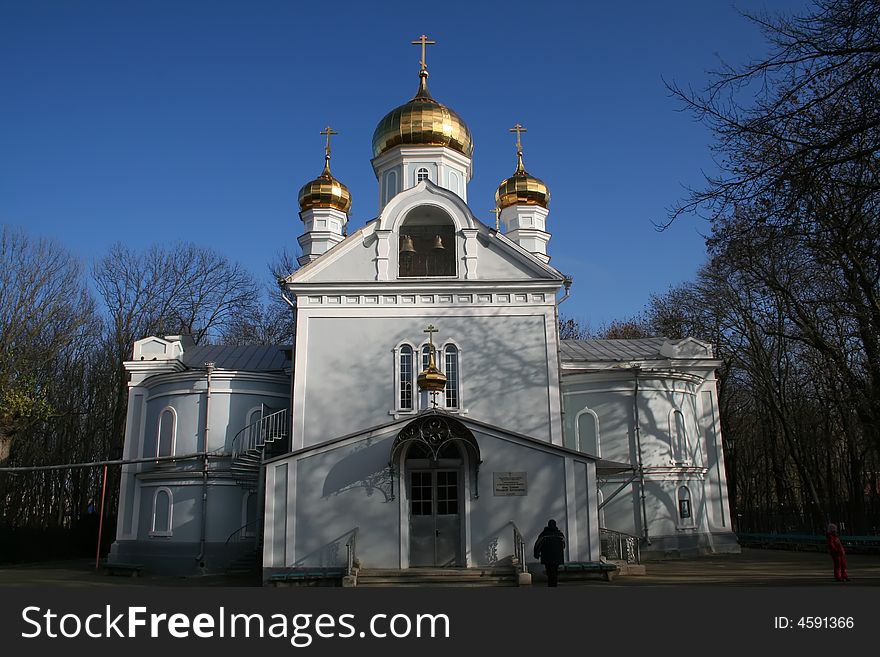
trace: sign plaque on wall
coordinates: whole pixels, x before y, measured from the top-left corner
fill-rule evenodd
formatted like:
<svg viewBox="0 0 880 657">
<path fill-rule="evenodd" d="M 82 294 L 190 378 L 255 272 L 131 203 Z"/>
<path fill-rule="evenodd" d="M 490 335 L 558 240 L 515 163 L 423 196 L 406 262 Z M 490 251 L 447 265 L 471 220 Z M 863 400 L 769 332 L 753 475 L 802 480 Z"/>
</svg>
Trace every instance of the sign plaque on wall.
<svg viewBox="0 0 880 657">
<path fill-rule="evenodd" d="M 493 482 L 494 496 L 523 496 L 527 495 L 527 472 L 493 472 Z"/>
</svg>

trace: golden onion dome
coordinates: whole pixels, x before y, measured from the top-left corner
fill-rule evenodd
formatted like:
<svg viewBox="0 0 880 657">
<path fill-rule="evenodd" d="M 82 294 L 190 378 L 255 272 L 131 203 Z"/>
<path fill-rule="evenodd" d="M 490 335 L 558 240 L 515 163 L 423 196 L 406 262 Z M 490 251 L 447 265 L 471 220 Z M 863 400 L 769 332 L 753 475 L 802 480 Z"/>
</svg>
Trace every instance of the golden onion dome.
<svg viewBox="0 0 880 657">
<path fill-rule="evenodd" d="M 429 365 L 417 375 L 417 384 L 420 390 L 426 390 L 430 392 L 439 392 L 444 390 L 447 382 L 447 377 L 436 367 L 433 344 L 429 352 Z"/>
<path fill-rule="evenodd" d="M 329 165 L 330 158 L 329 153 L 325 156 L 325 166 L 319 177 L 305 184 L 299 191 L 298 200 L 301 211 L 317 208 L 332 208 L 347 213 L 351 207 L 352 202 L 351 195 L 347 187 L 337 179 L 331 175 Z"/>
<path fill-rule="evenodd" d="M 516 170 L 512 176 L 502 181 L 496 192 L 496 206 L 501 209 L 517 205 L 536 205 L 544 208 L 548 207 L 550 200 L 550 193 L 546 184 L 541 180 L 525 171 L 523 163 L 522 151 L 518 150 L 518 164 Z"/>
<path fill-rule="evenodd" d="M 412 100 L 388 113 L 379 123 L 374 132 L 372 140 L 374 158 L 399 145 L 435 145 L 444 146 L 471 158 L 473 151 L 473 142 L 469 128 L 457 113 L 433 99 L 427 88 L 427 70 L 420 71 L 420 83 L 418 92 Z"/>
</svg>

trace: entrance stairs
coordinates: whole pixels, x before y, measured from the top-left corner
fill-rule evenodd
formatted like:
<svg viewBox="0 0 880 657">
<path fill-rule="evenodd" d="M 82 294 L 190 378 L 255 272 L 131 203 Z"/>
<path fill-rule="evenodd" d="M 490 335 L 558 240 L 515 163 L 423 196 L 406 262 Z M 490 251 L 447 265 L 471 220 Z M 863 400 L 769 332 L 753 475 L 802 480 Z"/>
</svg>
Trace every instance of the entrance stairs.
<svg viewBox="0 0 880 657">
<path fill-rule="evenodd" d="M 420 568 L 398 569 L 364 568 L 357 570 L 356 587 L 513 587 L 518 586 L 517 570 L 512 567 L 454 568 Z"/>
</svg>

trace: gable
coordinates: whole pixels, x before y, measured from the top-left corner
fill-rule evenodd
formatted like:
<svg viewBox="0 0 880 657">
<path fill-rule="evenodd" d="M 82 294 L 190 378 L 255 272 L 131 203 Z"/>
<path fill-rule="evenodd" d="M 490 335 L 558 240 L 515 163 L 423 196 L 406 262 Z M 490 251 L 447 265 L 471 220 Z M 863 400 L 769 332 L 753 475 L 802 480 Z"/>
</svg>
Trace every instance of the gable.
<svg viewBox="0 0 880 657">
<path fill-rule="evenodd" d="M 562 275 L 475 218 L 465 203 L 458 196 L 427 181 L 416 186 L 399 194 L 385 208 L 379 218 L 354 233 L 316 260 L 291 275 L 287 280 L 288 284 L 305 283 L 361 283 L 373 281 L 437 281 L 471 280 L 487 282 L 496 281 L 562 281 Z M 455 248 L 453 275 L 433 276 L 401 276 L 401 234 L 406 235 L 407 227 L 415 223 L 429 225 L 433 222 L 445 222 L 454 232 L 454 244 L 444 244 L 443 249 Z M 434 257 L 429 252 L 424 258 Z"/>
</svg>

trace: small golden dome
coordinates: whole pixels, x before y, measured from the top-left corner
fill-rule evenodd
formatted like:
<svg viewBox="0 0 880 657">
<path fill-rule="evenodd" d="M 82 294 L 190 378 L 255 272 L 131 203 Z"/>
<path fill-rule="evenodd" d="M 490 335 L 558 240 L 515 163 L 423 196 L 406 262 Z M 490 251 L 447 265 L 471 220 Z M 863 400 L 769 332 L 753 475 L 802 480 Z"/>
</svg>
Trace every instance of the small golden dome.
<svg viewBox="0 0 880 657">
<path fill-rule="evenodd" d="M 469 128 L 457 113 L 433 99 L 427 89 L 427 70 L 421 70 L 420 75 L 420 84 L 418 92 L 412 100 L 388 113 L 377 125 L 372 140 L 374 158 L 398 145 L 434 145 L 445 146 L 471 158 L 473 151 L 473 142 Z"/>
<path fill-rule="evenodd" d="M 298 197 L 299 205 L 302 211 L 315 208 L 332 208 L 347 213 L 351 207 L 352 201 L 350 192 L 346 186 L 330 174 L 329 163 L 329 154 L 325 159 L 325 165 L 324 169 L 319 177 L 307 183 L 300 189 Z"/>
<path fill-rule="evenodd" d="M 428 367 L 420 372 L 417 377 L 417 384 L 419 389 L 431 392 L 440 392 L 444 390 L 447 382 L 447 377 L 436 367 L 433 344 L 430 347 Z"/>
<path fill-rule="evenodd" d="M 518 153 L 518 163 L 517 168 L 513 175 L 501 182 L 495 194 L 497 208 L 502 209 L 517 205 L 536 205 L 544 208 L 548 207 L 550 200 L 550 193 L 548 187 L 542 180 L 527 173 L 524 168 L 521 149 Z"/>
</svg>

